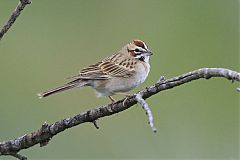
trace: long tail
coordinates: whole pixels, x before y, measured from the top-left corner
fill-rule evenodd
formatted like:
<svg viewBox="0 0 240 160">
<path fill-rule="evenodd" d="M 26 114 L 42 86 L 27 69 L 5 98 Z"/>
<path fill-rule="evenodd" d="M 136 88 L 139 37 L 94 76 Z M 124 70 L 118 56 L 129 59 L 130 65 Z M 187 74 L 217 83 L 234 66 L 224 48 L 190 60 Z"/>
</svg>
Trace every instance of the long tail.
<svg viewBox="0 0 240 160">
<path fill-rule="evenodd" d="M 81 83 L 73 81 L 73 82 L 68 83 L 64 85 L 50 90 L 39 93 L 38 94 L 39 98 L 41 98 L 49 96 L 54 94 L 57 93 L 67 90 L 77 87 L 80 87 L 85 85 L 87 83 Z"/>
</svg>

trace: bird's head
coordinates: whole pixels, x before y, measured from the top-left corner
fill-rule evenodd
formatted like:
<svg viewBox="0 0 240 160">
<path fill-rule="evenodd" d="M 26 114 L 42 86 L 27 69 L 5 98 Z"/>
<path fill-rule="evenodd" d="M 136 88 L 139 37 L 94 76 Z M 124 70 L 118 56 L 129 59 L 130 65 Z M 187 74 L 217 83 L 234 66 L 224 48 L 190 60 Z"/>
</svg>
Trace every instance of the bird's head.
<svg viewBox="0 0 240 160">
<path fill-rule="evenodd" d="M 148 48 L 144 41 L 140 40 L 133 40 L 132 42 L 127 45 L 128 54 L 132 57 L 137 59 L 141 61 L 147 62 L 149 61 L 149 57 L 153 54 Z"/>
</svg>

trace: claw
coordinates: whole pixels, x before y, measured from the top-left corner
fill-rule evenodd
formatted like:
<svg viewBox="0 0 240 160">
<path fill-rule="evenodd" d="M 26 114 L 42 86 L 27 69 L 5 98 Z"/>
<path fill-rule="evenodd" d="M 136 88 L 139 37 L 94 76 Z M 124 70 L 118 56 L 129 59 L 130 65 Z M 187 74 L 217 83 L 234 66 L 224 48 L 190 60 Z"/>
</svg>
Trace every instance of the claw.
<svg viewBox="0 0 240 160">
<path fill-rule="evenodd" d="M 123 106 L 125 106 L 125 103 L 128 98 L 132 96 L 131 94 L 122 92 L 117 92 L 113 94 L 115 95 L 119 95 L 126 96 L 126 97 L 123 102 Z M 116 102 L 113 98 L 112 96 L 108 96 L 109 98 L 112 102 L 112 103 Z"/>
<path fill-rule="evenodd" d="M 130 97 L 128 96 L 127 95 L 123 102 L 123 106 L 125 106 L 125 104 L 126 100 Z"/>
<path fill-rule="evenodd" d="M 116 102 L 114 98 L 112 96 L 108 96 L 112 103 Z"/>
<path fill-rule="evenodd" d="M 127 100 L 129 98 L 133 95 L 129 94 L 127 95 L 126 96 L 126 97 L 123 102 L 123 106 L 125 106 L 125 103 Z"/>
</svg>

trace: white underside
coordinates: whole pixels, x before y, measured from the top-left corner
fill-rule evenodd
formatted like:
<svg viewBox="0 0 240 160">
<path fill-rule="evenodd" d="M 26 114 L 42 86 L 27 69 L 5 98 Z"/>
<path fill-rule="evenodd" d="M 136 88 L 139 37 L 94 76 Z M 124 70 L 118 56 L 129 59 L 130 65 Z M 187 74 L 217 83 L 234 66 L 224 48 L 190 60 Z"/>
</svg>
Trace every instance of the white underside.
<svg viewBox="0 0 240 160">
<path fill-rule="evenodd" d="M 144 66 L 143 64 L 139 64 L 138 67 L 136 74 L 135 74 L 131 77 L 127 78 L 117 77 L 113 77 L 110 79 L 102 81 L 92 81 L 91 86 L 96 90 L 97 94 L 98 97 L 105 96 L 110 96 L 120 92 L 127 92 L 131 90 L 139 85 L 145 81 L 147 77 L 150 70 L 150 66 L 151 65 L 147 64 Z"/>
</svg>

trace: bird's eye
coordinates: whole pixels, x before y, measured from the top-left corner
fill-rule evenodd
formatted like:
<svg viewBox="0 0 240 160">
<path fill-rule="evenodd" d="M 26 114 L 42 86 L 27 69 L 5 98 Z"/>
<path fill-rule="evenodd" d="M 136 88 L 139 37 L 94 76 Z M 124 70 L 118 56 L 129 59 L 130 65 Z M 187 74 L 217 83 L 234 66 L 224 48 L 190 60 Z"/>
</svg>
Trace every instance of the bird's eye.
<svg viewBox="0 0 240 160">
<path fill-rule="evenodd" d="M 138 52 L 139 52 L 141 51 L 137 48 L 133 51 Z"/>
</svg>

